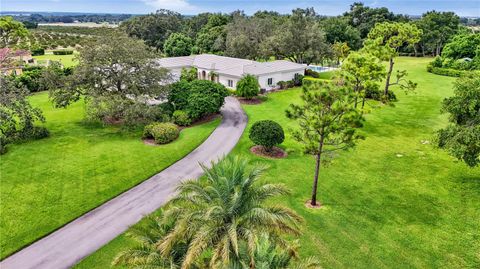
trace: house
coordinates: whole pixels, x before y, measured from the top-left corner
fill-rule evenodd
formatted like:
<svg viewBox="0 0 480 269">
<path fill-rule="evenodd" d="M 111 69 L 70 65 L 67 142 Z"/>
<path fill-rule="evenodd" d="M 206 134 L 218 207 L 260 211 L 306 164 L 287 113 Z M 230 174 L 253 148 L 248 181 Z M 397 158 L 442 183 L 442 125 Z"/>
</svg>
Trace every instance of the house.
<svg viewBox="0 0 480 269">
<path fill-rule="evenodd" d="M 21 75 L 22 73 L 22 68 L 26 65 L 30 65 L 28 64 L 35 65 L 36 61 L 32 56 L 30 52 L 26 50 L 13 50 L 9 48 L 0 48 L 0 72 L 8 75 L 12 74 Z"/>
<path fill-rule="evenodd" d="M 180 76 L 182 69 L 195 67 L 198 71 L 198 79 L 211 80 L 222 84 L 228 88 L 235 89 L 238 81 L 244 76 L 248 74 L 256 76 L 261 88 L 268 91 L 276 88 L 279 81 L 288 81 L 293 79 L 298 74 L 304 75 L 306 65 L 299 64 L 283 60 L 279 60 L 268 62 L 259 62 L 250 60 L 207 54 L 194 55 L 179 57 L 171 57 L 158 59 L 157 61 L 160 66 L 169 69 L 174 80 L 178 80 Z"/>
</svg>

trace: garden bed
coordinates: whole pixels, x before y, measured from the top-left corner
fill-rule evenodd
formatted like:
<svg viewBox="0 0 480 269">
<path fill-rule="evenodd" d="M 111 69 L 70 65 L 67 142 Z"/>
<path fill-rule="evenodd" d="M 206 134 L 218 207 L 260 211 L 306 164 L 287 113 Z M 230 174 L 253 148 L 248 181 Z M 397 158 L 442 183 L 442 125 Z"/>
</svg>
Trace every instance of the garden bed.
<svg viewBox="0 0 480 269">
<path fill-rule="evenodd" d="M 264 102 L 263 98 L 258 98 L 247 99 L 243 97 L 237 97 L 238 101 L 242 104 L 251 105 L 256 105 L 260 104 Z"/>
<path fill-rule="evenodd" d="M 269 158 L 273 158 L 278 159 L 287 157 L 288 154 L 282 149 L 278 147 L 273 147 L 271 151 L 266 151 L 264 147 L 259 145 L 257 145 L 252 147 L 251 146 L 250 151 L 254 154 L 260 156 Z"/>
</svg>

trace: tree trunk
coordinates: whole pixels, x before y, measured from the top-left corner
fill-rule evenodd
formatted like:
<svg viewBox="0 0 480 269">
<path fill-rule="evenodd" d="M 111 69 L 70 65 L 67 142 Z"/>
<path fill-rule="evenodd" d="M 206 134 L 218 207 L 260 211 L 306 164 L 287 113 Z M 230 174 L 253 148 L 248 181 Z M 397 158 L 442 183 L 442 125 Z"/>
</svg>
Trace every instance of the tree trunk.
<svg viewBox="0 0 480 269">
<path fill-rule="evenodd" d="M 389 61 L 389 70 L 387 74 L 385 87 L 384 91 L 384 95 L 387 99 L 388 97 L 388 92 L 390 84 L 390 80 L 393 69 L 394 64 L 393 57 L 391 57 Z"/>
<path fill-rule="evenodd" d="M 321 158 L 324 141 L 324 137 L 322 134 L 320 141 L 318 153 L 316 156 L 316 165 L 314 178 L 314 182 L 312 190 L 311 204 L 312 206 L 316 206 L 317 204 L 317 193 L 318 181 L 321 164 Z"/>
<path fill-rule="evenodd" d="M 361 105 L 362 110 L 362 114 L 363 114 L 363 110 L 365 103 L 365 98 L 366 100 L 365 96 L 363 96 L 362 101 L 362 107 Z"/>
</svg>

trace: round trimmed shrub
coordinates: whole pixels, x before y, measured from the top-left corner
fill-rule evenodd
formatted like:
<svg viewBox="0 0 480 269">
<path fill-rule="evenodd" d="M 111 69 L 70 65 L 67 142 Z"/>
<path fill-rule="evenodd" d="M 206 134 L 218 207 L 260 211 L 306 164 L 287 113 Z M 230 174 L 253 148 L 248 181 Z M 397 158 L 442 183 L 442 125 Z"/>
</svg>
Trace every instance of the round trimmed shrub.
<svg viewBox="0 0 480 269">
<path fill-rule="evenodd" d="M 186 112 L 181 110 L 176 110 L 173 114 L 172 119 L 174 123 L 180 126 L 187 126 L 191 124 L 191 120 Z"/>
<path fill-rule="evenodd" d="M 237 91 L 237 95 L 241 97 L 243 97 L 247 99 L 251 99 L 259 94 L 260 90 L 260 86 L 256 77 L 252 75 L 246 75 L 238 81 L 236 89 Z"/>
<path fill-rule="evenodd" d="M 179 130 L 177 126 L 175 124 L 171 123 L 153 123 L 146 126 L 145 127 L 143 135 L 144 138 L 153 138 L 157 144 L 166 144 L 171 142 L 176 139 L 179 135 Z"/>
<path fill-rule="evenodd" d="M 254 144 L 263 146 L 267 151 L 271 150 L 275 146 L 280 144 L 285 140 L 284 132 L 283 128 L 276 122 L 271 120 L 263 120 L 254 123 L 250 130 L 249 137 Z"/>
</svg>

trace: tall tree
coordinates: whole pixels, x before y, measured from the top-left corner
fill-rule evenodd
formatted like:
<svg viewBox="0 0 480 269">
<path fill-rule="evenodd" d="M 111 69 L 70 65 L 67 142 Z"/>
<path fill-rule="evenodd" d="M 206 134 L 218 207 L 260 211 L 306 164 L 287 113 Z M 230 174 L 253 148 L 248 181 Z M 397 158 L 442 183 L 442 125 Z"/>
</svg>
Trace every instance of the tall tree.
<svg viewBox="0 0 480 269">
<path fill-rule="evenodd" d="M 15 20 L 10 16 L 2 16 L 0 19 L 0 48 L 3 48 L 16 45 L 17 40 L 28 35 L 28 31 L 25 27 L 24 24 Z"/>
<path fill-rule="evenodd" d="M 32 107 L 27 98 L 29 93 L 27 89 L 15 82 L 13 78 L 0 74 L 0 154 L 5 153 L 5 145 L 15 140 L 17 136 L 24 137 L 28 137 L 34 128 L 35 121 L 40 121 L 44 123 L 45 119 L 40 109 Z"/>
<path fill-rule="evenodd" d="M 128 124 L 153 120 L 158 110 L 148 105 L 148 101 L 154 98 L 165 97 L 167 93 L 165 82 L 168 78 L 167 70 L 158 67 L 153 60 L 155 56 L 142 41 L 133 39 L 119 32 L 113 32 L 107 35 L 100 37 L 94 42 L 80 49 L 79 64 L 74 70 L 73 74 L 66 79 L 58 79 L 53 72 L 47 75 L 49 83 L 50 95 L 57 106 L 64 107 L 84 96 L 87 104 L 87 116 L 92 119 L 111 120 L 120 120 Z"/>
<path fill-rule="evenodd" d="M 181 33 L 172 33 L 167 39 L 164 44 L 164 48 L 163 50 L 166 55 L 170 57 L 183 56 L 187 56 L 191 54 L 192 50 L 193 42 L 191 38 Z"/>
<path fill-rule="evenodd" d="M 120 25 L 120 29 L 126 32 L 130 36 L 144 40 L 146 44 L 159 50 L 163 50 L 164 43 L 170 34 L 181 31 L 182 23 L 182 16 L 178 13 L 172 11 L 161 9 L 152 14 L 141 16 L 136 16 L 124 22 Z"/>
<path fill-rule="evenodd" d="M 326 58 L 331 58 L 331 50 L 325 39 L 325 35 L 319 22 L 317 22 L 313 8 L 309 9 L 299 9 L 293 10 L 292 14 L 280 25 L 278 25 L 273 35 L 262 43 L 263 50 L 267 57 L 273 55 L 279 58 L 287 58 L 294 62 L 310 64 L 316 62 L 320 62 Z"/>
<path fill-rule="evenodd" d="M 205 175 L 205 180 L 192 180 L 182 183 L 179 188 L 179 195 L 173 201 L 173 205 L 167 208 L 164 215 L 167 218 L 174 218 L 174 228 L 159 242 L 158 247 L 164 257 L 168 257 L 172 254 L 173 248 L 177 242 L 189 240 L 182 268 L 187 268 L 201 256 L 209 252 L 210 268 L 227 268 L 231 262 L 240 261 L 240 246 L 245 243 L 252 268 L 254 260 L 252 256 L 256 248 L 256 240 L 259 235 L 265 233 L 273 240 L 287 244 L 280 237 L 283 233 L 292 234 L 298 234 L 298 224 L 301 219 L 296 213 L 284 207 L 267 203 L 268 198 L 289 193 L 283 185 L 260 182 L 259 177 L 265 169 L 257 166 L 247 172 L 247 160 L 236 158 L 228 157 L 209 169 L 202 165 Z"/>
<path fill-rule="evenodd" d="M 369 7 L 360 2 L 355 2 L 350 6 L 350 10 L 343 15 L 348 19 L 350 24 L 359 30 L 361 38 L 365 38 L 373 27 L 379 23 L 386 22 L 401 21 L 405 21 L 407 18 L 401 15 L 396 15 L 384 7 L 374 8 Z"/>
<path fill-rule="evenodd" d="M 298 121 L 300 128 L 293 132 L 293 138 L 303 144 L 306 153 L 314 155 L 316 162 L 310 205 L 317 206 L 317 193 L 321 164 L 326 157 L 325 155 L 339 150 L 344 150 L 353 147 L 357 139 L 362 137 L 356 133 L 356 129 L 362 126 L 363 117 L 359 111 L 353 107 L 352 101 L 353 97 L 351 93 L 346 87 L 338 86 L 332 83 L 314 83 L 308 87 L 304 87 L 302 97 L 301 95 L 302 104 L 291 104 L 289 109 L 286 112 L 287 117 Z"/>
<path fill-rule="evenodd" d="M 225 28 L 227 24 L 230 20 L 229 16 L 221 14 L 213 14 L 209 16 L 207 24 L 198 32 L 196 39 L 196 46 L 200 53 L 219 53 L 225 51 L 225 44 L 226 32 Z"/>
<path fill-rule="evenodd" d="M 257 60 L 262 57 L 260 46 L 268 37 L 272 35 L 276 25 L 276 20 L 271 17 L 272 16 L 255 16 L 251 17 L 241 16 L 234 16 L 232 22 L 227 25 L 226 32 L 226 44 L 225 53 L 227 56 Z"/>
<path fill-rule="evenodd" d="M 371 52 L 379 58 L 389 62 L 384 91 L 384 97 L 387 102 L 389 94 L 389 87 L 393 85 L 397 85 L 406 90 L 413 90 L 417 87 L 415 82 L 405 80 L 405 76 L 407 75 L 406 71 L 397 71 L 397 78 L 395 82 L 391 82 L 391 76 L 393 71 L 395 58 L 398 56 L 399 50 L 402 46 L 409 45 L 413 45 L 419 41 L 423 32 L 415 26 L 417 25 L 408 23 L 388 22 L 377 24 L 369 33 L 363 49 L 366 52 Z"/>
<path fill-rule="evenodd" d="M 435 55 L 440 55 L 443 47 L 451 37 L 455 35 L 459 31 L 460 19 L 455 13 L 451 12 L 444 12 L 430 11 L 423 14 L 421 19 L 418 21 L 416 23 L 419 28 L 423 30 L 423 34 L 421 39 L 422 51 L 425 56 L 425 50 L 430 51 Z"/>
<path fill-rule="evenodd" d="M 356 108 L 360 99 L 362 103 L 362 109 L 364 107 L 367 89 L 375 90 L 378 89 L 378 84 L 385 75 L 385 68 L 378 58 L 370 54 L 366 53 L 352 52 L 342 64 L 341 69 L 344 78 L 353 85 L 354 99 L 354 107 Z"/>
<path fill-rule="evenodd" d="M 209 17 L 213 14 L 209 13 L 201 13 L 194 16 L 184 18 L 184 22 L 182 26 L 182 33 L 183 33 L 188 36 L 194 40 L 199 32 L 208 22 Z"/>
<path fill-rule="evenodd" d="M 337 42 L 341 43 L 346 42 L 350 48 L 355 50 L 359 49 L 362 45 L 362 40 L 360 36 L 360 31 L 354 27 L 348 24 L 348 17 L 330 17 L 321 21 L 322 27 L 325 32 L 326 41 L 331 44 L 337 43 Z"/>
<path fill-rule="evenodd" d="M 445 128 L 438 132 L 438 146 L 447 150 L 451 155 L 464 162 L 472 168 L 480 164 L 480 77 L 472 75 L 457 80 L 455 84 L 454 96 L 444 99 L 442 107 L 442 111 L 450 114 L 449 120 L 450 124 Z"/>
<path fill-rule="evenodd" d="M 333 55 L 335 56 L 338 65 L 339 63 L 340 65 L 340 61 L 344 59 L 348 56 L 350 52 L 350 48 L 346 42 L 335 42 L 332 46 Z"/>
</svg>

